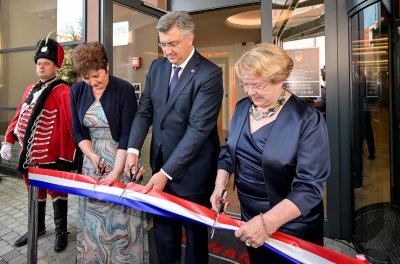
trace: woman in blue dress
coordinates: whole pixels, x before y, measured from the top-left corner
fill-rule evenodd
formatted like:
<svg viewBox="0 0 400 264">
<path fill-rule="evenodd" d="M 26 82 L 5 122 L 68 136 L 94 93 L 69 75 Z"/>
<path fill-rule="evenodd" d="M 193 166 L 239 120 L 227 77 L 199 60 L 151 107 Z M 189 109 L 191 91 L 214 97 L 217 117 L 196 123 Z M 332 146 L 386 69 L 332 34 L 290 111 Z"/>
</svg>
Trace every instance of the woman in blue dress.
<svg viewBox="0 0 400 264">
<path fill-rule="evenodd" d="M 247 221 L 234 234 L 246 244 L 251 263 L 291 263 L 262 246 L 264 241 L 277 230 L 284 233 L 321 245 L 323 244 L 323 200 L 324 184 L 330 172 L 330 161 L 327 128 L 322 114 L 283 87 L 283 83 L 291 73 L 293 61 L 282 48 L 272 44 L 260 44 L 253 47 L 242 56 L 235 65 L 236 74 L 242 81 L 241 85 L 248 96 L 237 103 L 231 122 L 228 139 L 220 154 L 217 177 L 214 192 L 210 199 L 214 210 L 218 209 L 218 199 L 226 185 L 231 174 L 235 174 L 235 183 L 240 204 L 242 220 Z"/>
<path fill-rule="evenodd" d="M 107 55 L 103 46 L 100 42 L 93 42 L 78 45 L 73 52 L 73 59 L 74 67 L 83 80 L 76 83 L 71 87 L 71 104 L 73 124 L 73 135 L 84 155 L 82 174 L 97 177 L 98 170 L 97 165 L 101 158 L 107 166 L 106 172 L 102 177 L 111 184 L 117 181 L 127 183 L 129 179 L 123 172 L 130 127 L 137 109 L 137 104 L 133 86 L 126 81 L 110 75 Z M 149 263 L 146 215 L 143 212 L 120 205 L 89 198 L 80 197 L 78 206 L 77 235 L 78 263 Z"/>
</svg>

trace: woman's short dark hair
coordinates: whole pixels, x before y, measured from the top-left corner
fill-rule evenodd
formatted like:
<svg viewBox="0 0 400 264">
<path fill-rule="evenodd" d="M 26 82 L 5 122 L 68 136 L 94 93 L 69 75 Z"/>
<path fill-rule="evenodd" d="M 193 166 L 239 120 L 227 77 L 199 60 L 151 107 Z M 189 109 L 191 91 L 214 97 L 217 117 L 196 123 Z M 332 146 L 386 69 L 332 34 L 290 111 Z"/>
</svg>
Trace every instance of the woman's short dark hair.
<svg viewBox="0 0 400 264">
<path fill-rule="evenodd" d="M 78 45 L 73 51 L 72 57 L 74 68 L 77 73 L 82 76 L 87 76 L 89 72 L 93 70 L 97 71 L 101 69 L 107 70 L 108 62 L 108 58 L 104 47 L 101 43 L 96 41 L 96 42 L 83 43 Z"/>
</svg>

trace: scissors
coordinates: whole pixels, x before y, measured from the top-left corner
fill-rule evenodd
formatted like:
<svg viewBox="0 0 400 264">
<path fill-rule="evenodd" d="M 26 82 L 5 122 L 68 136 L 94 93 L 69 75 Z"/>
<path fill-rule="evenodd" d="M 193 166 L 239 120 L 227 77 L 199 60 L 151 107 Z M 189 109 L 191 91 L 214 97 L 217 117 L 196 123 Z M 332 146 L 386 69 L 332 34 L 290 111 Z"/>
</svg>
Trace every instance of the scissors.
<svg viewBox="0 0 400 264">
<path fill-rule="evenodd" d="M 109 172 L 107 163 L 105 161 L 103 157 L 100 157 L 99 161 L 97 163 L 96 181 L 93 187 L 93 191 L 94 190 L 100 179 L 104 174 Z"/>
<path fill-rule="evenodd" d="M 138 162 L 138 167 L 136 173 L 133 173 L 132 169 L 136 166 L 134 164 L 130 166 L 130 171 L 129 169 L 130 174 L 129 181 L 125 186 L 124 190 L 123 191 L 119 197 L 119 199 L 121 198 L 126 191 L 127 187 L 128 186 L 130 182 L 135 182 L 140 183 L 143 179 L 143 174 L 141 175 L 137 178 L 136 177 L 140 170 L 142 166 L 141 162 L 140 158 Z"/>
<path fill-rule="evenodd" d="M 219 200 L 219 204 L 218 209 L 214 223 L 211 230 L 211 240 L 213 237 L 216 225 L 218 222 L 219 215 L 224 212 L 225 202 L 225 198 L 227 193 L 225 189 L 223 189 L 220 195 Z"/>
</svg>

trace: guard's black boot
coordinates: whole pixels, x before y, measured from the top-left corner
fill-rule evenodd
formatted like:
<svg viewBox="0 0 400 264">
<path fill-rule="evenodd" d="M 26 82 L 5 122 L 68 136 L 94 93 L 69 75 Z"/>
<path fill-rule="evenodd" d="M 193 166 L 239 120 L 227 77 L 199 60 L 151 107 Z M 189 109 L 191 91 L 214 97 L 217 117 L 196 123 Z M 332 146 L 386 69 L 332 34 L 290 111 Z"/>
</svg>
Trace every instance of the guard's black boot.
<svg viewBox="0 0 400 264">
<path fill-rule="evenodd" d="M 46 233 L 45 220 L 46 205 L 46 201 L 39 201 L 38 204 L 38 238 Z M 14 246 L 19 247 L 26 245 L 28 240 L 28 233 L 26 233 L 18 239 L 14 244 Z"/>
<path fill-rule="evenodd" d="M 53 202 L 54 215 L 55 231 L 55 239 L 54 250 L 55 252 L 59 252 L 63 251 L 66 247 L 68 242 L 67 221 L 68 207 L 68 201 L 66 200 L 58 199 L 57 201 Z"/>
</svg>

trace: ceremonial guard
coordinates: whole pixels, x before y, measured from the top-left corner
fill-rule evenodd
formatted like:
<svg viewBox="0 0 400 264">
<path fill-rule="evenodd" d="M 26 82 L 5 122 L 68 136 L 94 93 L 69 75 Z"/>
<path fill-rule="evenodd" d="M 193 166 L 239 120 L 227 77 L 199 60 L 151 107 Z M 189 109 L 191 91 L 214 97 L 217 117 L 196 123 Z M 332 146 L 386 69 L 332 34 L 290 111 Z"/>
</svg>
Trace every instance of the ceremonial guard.
<svg viewBox="0 0 400 264">
<path fill-rule="evenodd" d="M 7 130 L 1 149 L 1 157 L 6 160 L 10 159 L 12 154 L 11 149 L 15 142 L 20 143 L 19 161 L 18 168 L 22 173 L 26 186 L 28 183 L 27 169 L 31 166 L 66 171 L 70 170 L 75 156 L 76 144 L 72 136 L 72 124 L 70 106 L 70 88 L 68 84 L 56 77 L 57 70 L 61 67 L 64 57 L 64 49 L 59 43 L 48 37 L 38 42 L 34 60 L 39 81 L 28 86 L 23 95 L 22 100 Z M 68 239 L 67 226 L 67 194 L 39 188 L 38 207 L 38 237 L 46 233 L 45 218 L 47 193 L 51 196 L 53 204 L 55 229 L 55 241 L 54 250 L 59 253 L 66 248 Z M 17 240 L 14 244 L 17 248 L 27 244 L 27 233 Z"/>
</svg>

